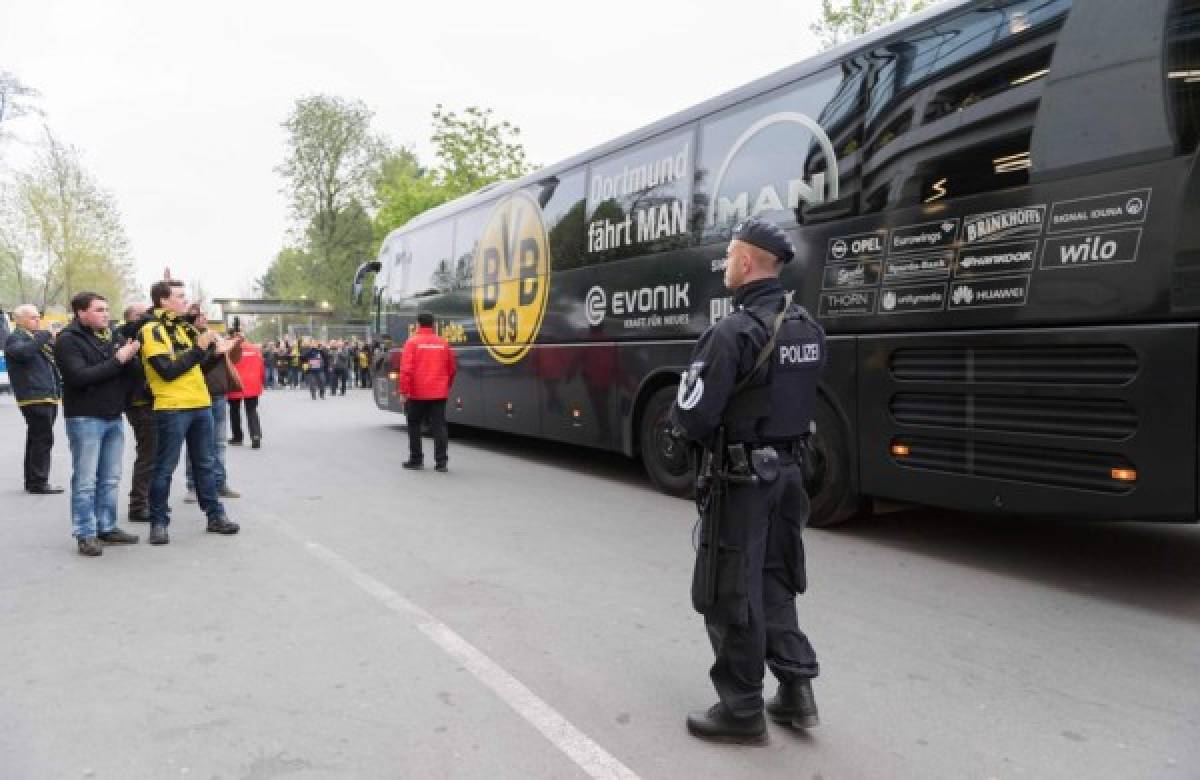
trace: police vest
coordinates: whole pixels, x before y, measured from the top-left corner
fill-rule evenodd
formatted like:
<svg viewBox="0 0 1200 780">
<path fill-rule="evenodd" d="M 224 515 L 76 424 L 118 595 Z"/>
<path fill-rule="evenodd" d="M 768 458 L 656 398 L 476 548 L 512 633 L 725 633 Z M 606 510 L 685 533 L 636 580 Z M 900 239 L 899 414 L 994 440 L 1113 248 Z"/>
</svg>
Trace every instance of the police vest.
<svg viewBox="0 0 1200 780">
<path fill-rule="evenodd" d="M 769 442 L 795 439 L 808 432 L 815 413 L 818 380 L 825 361 L 825 336 L 823 328 L 809 316 L 803 308 L 792 305 L 780 324 L 772 352 L 758 377 L 731 399 L 723 416 L 727 440 L 733 442 Z M 769 333 L 778 310 L 746 309 Z"/>
</svg>

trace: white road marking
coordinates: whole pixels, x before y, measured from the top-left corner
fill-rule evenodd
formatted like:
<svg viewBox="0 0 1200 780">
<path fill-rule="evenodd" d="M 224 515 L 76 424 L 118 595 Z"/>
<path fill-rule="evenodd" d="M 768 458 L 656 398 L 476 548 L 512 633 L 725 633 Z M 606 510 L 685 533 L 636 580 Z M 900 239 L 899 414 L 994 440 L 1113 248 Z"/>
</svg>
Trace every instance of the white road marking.
<svg viewBox="0 0 1200 780">
<path fill-rule="evenodd" d="M 279 530 L 300 542 L 310 553 L 391 610 L 412 620 L 417 628 L 435 644 L 464 667 L 591 777 L 639 780 L 637 775 L 571 723 L 517 679 L 441 621 L 385 584 L 359 569 L 343 557 L 321 545 L 301 538 L 285 525 L 274 523 Z"/>
</svg>

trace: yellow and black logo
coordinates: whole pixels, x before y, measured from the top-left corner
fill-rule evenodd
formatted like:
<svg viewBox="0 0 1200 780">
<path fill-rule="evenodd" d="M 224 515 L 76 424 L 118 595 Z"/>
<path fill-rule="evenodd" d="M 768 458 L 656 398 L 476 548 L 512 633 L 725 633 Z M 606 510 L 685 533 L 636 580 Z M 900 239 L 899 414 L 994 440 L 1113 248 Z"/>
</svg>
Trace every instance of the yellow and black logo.
<svg viewBox="0 0 1200 780">
<path fill-rule="evenodd" d="M 515 192 L 498 203 L 491 213 L 481 235 L 476 253 L 473 300 L 474 316 L 482 340 L 494 358 L 504 364 L 515 364 L 528 353 L 539 332 L 547 305 L 550 270 L 548 244 L 540 206 L 534 198 L 523 192 Z"/>
</svg>

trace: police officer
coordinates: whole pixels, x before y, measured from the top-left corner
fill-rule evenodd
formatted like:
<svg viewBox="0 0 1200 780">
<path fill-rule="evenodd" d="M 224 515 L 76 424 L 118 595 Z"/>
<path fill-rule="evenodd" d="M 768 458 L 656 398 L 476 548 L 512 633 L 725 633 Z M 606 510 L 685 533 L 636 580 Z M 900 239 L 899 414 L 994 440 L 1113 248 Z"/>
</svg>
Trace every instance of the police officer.
<svg viewBox="0 0 1200 780">
<path fill-rule="evenodd" d="M 810 683 L 819 668 L 813 647 L 798 625 L 794 598 L 807 587 L 802 535 L 810 509 L 799 463 L 815 409 L 817 384 L 825 359 L 825 331 L 800 307 L 792 304 L 778 278 L 784 264 L 794 258 L 794 249 L 781 229 L 754 217 L 736 225 L 726 255 L 725 284 L 734 294 L 735 310 L 703 333 L 681 381 L 672 414 L 676 433 L 703 449 L 697 493 L 703 519 L 693 587 L 693 604 L 703 615 L 716 658 L 709 673 L 720 700 L 711 709 L 688 715 L 688 731 L 700 738 L 760 744 L 767 740 L 763 693 L 764 661 L 779 681 L 778 693 L 765 707 L 773 719 L 802 729 L 817 725 L 817 711 Z"/>
</svg>

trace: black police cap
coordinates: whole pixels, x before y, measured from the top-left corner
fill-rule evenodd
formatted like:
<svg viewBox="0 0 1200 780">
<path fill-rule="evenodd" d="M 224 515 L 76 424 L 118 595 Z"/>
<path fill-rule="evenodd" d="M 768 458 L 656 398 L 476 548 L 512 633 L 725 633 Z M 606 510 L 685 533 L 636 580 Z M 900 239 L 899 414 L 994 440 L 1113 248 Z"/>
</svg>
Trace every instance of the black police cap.
<svg viewBox="0 0 1200 780">
<path fill-rule="evenodd" d="M 751 217 L 735 225 L 731 238 L 748 243 L 773 254 L 783 263 L 791 261 L 795 255 L 794 247 L 786 235 L 779 227 L 755 217 Z"/>
</svg>

